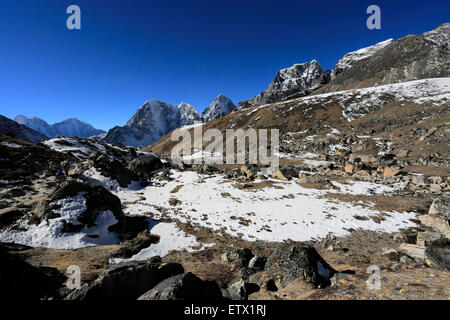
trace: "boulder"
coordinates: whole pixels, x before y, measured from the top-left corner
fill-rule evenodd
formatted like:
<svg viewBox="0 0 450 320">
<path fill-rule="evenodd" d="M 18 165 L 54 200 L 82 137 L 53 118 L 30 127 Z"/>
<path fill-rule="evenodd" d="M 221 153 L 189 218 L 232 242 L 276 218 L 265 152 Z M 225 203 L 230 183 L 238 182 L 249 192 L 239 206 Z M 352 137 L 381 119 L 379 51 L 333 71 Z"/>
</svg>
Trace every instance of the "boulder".
<svg viewBox="0 0 450 320">
<path fill-rule="evenodd" d="M 93 281 L 84 285 L 80 288 L 72 291 L 64 300 L 82 300 L 86 301 L 105 300 L 135 300 L 143 294 L 154 287 L 162 281 L 175 275 L 183 273 L 184 269 L 182 265 L 177 263 L 150 263 L 143 261 L 136 261 L 134 262 L 124 263 L 112 266 Z"/>
<path fill-rule="evenodd" d="M 425 253 L 425 261 L 430 267 L 445 271 L 450 271 L 450 241 L 446 239 L 441 239 L 433 242 L 426 248 Z"/>
<path fill-rule="evenodd" d="M 42 267 L 37 268 L 24 261 L 17 256 L 8 252 L 8 246 L 0 246 L 0 287 L 2 291 L 2 300 L 13 300 L 18 301 L 29 300 L 33 300 L 37 301 L 47 295 L 51 295 L 55 294 L 57 289 L 63 284 L 65 277 L 55 269 Z"/>
<path fill-rule="evenodd" d="M 85 225 L 91 227 L 95 225 L 95 221 L 99 213 L 108 210 L 112 211 L 118 223 L 111 227 L 110 231 L 121 231 L 125 225 L 125 219 L 121 207 L 120 199 L 101 186 L 90 185 L 85 183 L 70 180 L 63 183 L 60 188 L 53 193 L 50 197 L 40 202 L 36 208 L 35 222 L 40 222 L 44 220 L 55 218 L 54 210 L 58 208 L 56 201 L 70 197 L 74 197 L 83 192 L 86 199 L 86 210 L 76 219 L 82 224 L 77 227 L 81 228 Z M 70 228 L 65 230 L 68 232 L 72 231 Z"/>
<path fill-rule="evenodd" d="M 231 263 L 235 265 L 240 268 L 248 265 L 253 256 L 252 252 L 249 249 L 245 248 L 239 248 L 223 254 L 222 257 L 222 261 Z"/>
<path fill-rule="evenodd" d="M 290 244 L 288 243 L 276 248 L 269 258 L 266 264 L 266 277 L 265 282 L 275 282 L 276 286 L 281 288 L 285 287 L 291 282 L 301 278 L 312 288 L 323 287 L 330 284 L 330 279 L 336 271 L 324 260 L 312 246 L 306 245 Z"/>
<path fill-rule="evenodd" d="M 264 270 L 267 259 L 265 256 L 258 254 L 256 254 L 250 261 L 248 265 L 249 268 Z"/>
<path fill-rule="evenodd" d="M 241 173 L 245 175 L 246 177 L 250 179 L 254 177 L 257 173 L 259 170 L 259 168 L 255 165 L 243 165 L 240 169 Z"/>
<path fill-rule="evenodd" d="M 138 181 L 139 179 L 137 174 L 126 167 L 120 162 L 114 159 L 109 158 L 104 155 L 95 158 L 93 162 L 94 167 L 99 170 L 102 175 L 113 179 L 117 181 L 121 187 L 125 188 L 133 181 Z"/>
<path fill-rule="evenodd" d="M 160 238 L 159 236 L 151 234 L 147 232 L 143 232 L 135 238 L 124 242 L 120 246 L 120 248 L 111 256 L 114 258 L 120 258 L 127 259 L 140 252 L 142 249 L 147 248 L 152 244 L 155 244 L 159 242 Z"/>
<path fill-rule="evenodd" d="M 404 243 L 402 244 L 401 244 L 398 250 L 402 252 L 412 258 L 420 260 L 424 260 L 425 258 L 425 247 L 417 245 Z"/>
<path fill-rule="evenodd" d="M 203 281 L 192 273 L 187 272 L 169 278 L 163 281 L 150 290 L 141 295 L 137 300 L 181 300 L 196 301 L 200 300 L 205 301 L 215 301 L 222 300 L 222 293 L 220 288 L 215 281 Z"/>
<path fill-rule="evenodd" d="M 135 173 L 139 175 L 143 175 L 144 176 L 152 173 L 156 170 L 164 166 L 161 160 L 157 157 L 153 155 L 147 155 L 145 156 L 141 156 L 137 158 L 133 159 L 129 165 L 129 169 Z"/>
<path fill-rule="evenodd" d="M 441 216 L 445 217 L 450 218 L 450 198 L 446 197 L 440 197 L 435 199 L 429 209 L 429 213 L 430 215 Z"/>
</svg>

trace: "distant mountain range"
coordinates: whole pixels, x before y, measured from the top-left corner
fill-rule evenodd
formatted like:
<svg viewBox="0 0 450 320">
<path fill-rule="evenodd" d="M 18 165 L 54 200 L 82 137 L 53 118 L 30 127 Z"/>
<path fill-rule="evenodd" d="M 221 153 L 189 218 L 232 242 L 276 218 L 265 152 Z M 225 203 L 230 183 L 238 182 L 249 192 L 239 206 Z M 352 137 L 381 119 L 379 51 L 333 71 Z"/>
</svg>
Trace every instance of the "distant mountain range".
<svg viewBox="0 0 450 320">
<path fill-rule="evenodd" d="M 257 106 L 281 102 L 309 95 L 390 84 L 426 78 L 445 77 L 450 74 L 450 36 L 450 24 L 446 23 L 431 31 L 418 35 L 409 35 L 397 40 L 390 39 L 346 54 L 338 61 L 332 71 L 324 70 L 316 60 L 299 64 L 278 71 L 266 90 L 248 100 L 240 102 L 236 105 L 228 98 L 220 93 L 201 115 L 192 105 L 184 102 L 177 105 L 155 99 L 150 100 L 143 105 L 124 126 L 116 126 L 107 132 L 95 128 L 85 122 L 73 118 L 51 125 L 37 117 L 28 118 L 19 114 L 14 120 L 48 137 L 66 136 L 91 137 L 104 142 L 140 147 L 152 144 L 176 128 L 192 124 L 198 121 L 207 122 L 240 110 Z"/>
<path fill-rule="evenodd" d="M 99 135 L 105 133 L 105 131 L 95 128 L 91 125 L 83 121 L 81 121 L 75 118 L 70 118 L 61 122 L 50 125 L 45 121 L 35 116 L 28 118 L 22 115 L 18 115 L 13 119 L 18 123 L 26 126 L 46 136 L 51 138 L 64 136 L 67 137 L 71 137 L 76 136 L 80 138 L 87 138 L 93 136 Z"/>
<path fill-rule="evenodd" d="M 0 135 L 5 135 L 21 140 L 37 143 L 49 138 L 47 136 L 28 127 L 15 121 L 0 115 Z"/>
<path fill-rule="evenodd" d="M 223 95 L 219 95 L 210 106 L 206 108 L 201 116 L 194 107 L 184 102 L 181 103 L 176 106 L 170 103 L 154 99 L 148 101 L 141 107 L 137 111 L 124 127 L 117 126 L 109 130 L 107 134 L 99 139 L 105 142 L 137 147 L 148 145 L 156 141 L 169 132 L 179 127 L 193 124 L 198 121 L 207 121 L 229 113 L 236 108 L 232 101 Z"/>
</svg>

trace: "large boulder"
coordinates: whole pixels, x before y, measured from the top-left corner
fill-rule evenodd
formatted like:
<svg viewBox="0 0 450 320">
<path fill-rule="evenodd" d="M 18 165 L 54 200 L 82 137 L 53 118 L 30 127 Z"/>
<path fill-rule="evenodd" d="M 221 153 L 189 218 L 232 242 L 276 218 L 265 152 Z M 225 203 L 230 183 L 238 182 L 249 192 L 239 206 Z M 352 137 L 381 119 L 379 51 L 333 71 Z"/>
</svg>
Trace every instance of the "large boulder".
<svg viewBox="0 0 450 320">
<path fill-rule="evenodd" d="M 430 207 L 428 214 L 420 216 L 420 220 L 422 224 L 435 230 L 441 233 L 448 239 L 450 239 L 450 198 L 446 197 L 441 197 L 436 199 L 435 199 Z"/>
<path fill-rule="evenodd" d="M 291 282 L 301 278 L 310 286 L 314 288 L 323 287 L 330 284 L 330 279 L 336 272 L 319 254 L 312 246 L 306 245 L 290 244 L 288 243 L 276 248 L 267 261 L 265 274 L 265 282 L 275 283 L 277 288 L 284 288 Z"/>
<path fill-rule="evenodd" d="M 440 270 L 446 271 L 450 271 L 450 241 L 446 239 L 440 239 L 431 243 L 425 250 L 425 262 L 431 267 L 436 268 Z"/>
<path fill-rule="evenodd" d="M 141 156 L 137 158 L 133 159 L 129 165 L 129 169 L 135 173 L 139 175 L 144 176 L 148 175 L 152 173 L 156 170 L 164 166 L 161 160 L 157 157 L 153 155 L 147 155 L 145 156 Z"/>
<path fill-rule="evenodd" d="M 218 285 L 215 281 L 203 281 L 192 273 L 188 272 L 174 276 L 163 281 L 147 292 L 139 297 L 138 300 L 186 300 L 195 301 L 200 300 L 213 301 L 222 300 L 222 293 Z"/>
<path fill-rule="evenodd" d="M 16 255 L 9 252 L 8 246 L 0 245 L 0 284 L 2 300 L 14 300 L 18 301 L 29 300 L 38 300 L 47 295 L 54 295 L 64 281 L 65 277 L 53 268 L 45 268 L 43 267 L 37 268 L 24 261 Z"/>
<path fill-rule="evenodd" d="M 137 174 L 126 167 L 120 162 L 114 159 L 109 158 L 104 155 L 100 155 L 93 160 L 93 163 L 96 169 L 98 169 L 103 176 L 109 177 L 117 181 L 121 187 L 125 188 L 133 181 L 140 180 Z"/>
<path fill-rule="evenodd" d="M 252 253 L 249 249 L 245 248 L 239 248 L 225 253 L 221 256 L 222 261 L 231 263 L 238 267 L 243 267 L 248 266 L 248 264 L 253 257 Z"/>
<path fill-rule="evenodd" d="M 139 262 L 132 262 L 115 265 L 110 268 L 100 275 L 98 279 L 84 285 L 80 288 L 72 291 L 64 300 L 83 300 L 87 301 L 100 300 L 135 300 L 147 291 L 151 289 L 162 281 L 175 275 L 183 273 L 184 269 L 182 265 L 177 263 L 150 263 L 143 261 Z"/>
<path fill-rule="evenodd" d="M 70 180 L 60 185 L 62 186 L 46 199 L 40 202 L 37 207 L 32 222 L 39 223 L 46 220 L 58 217 L 58 215 L 53 211 L 59 209 L 58 200 L 74 197 L 82 193 L 86 201 L 86 210 L 77 217 L 79 224 L 74 225 L 67 221 L 62 231 L 73 232 L 80 231 L 84 226 L 91 227 L 95 226 L 95 222 L 99 213 L 110 210 L 118 222 L 109 227 L 109 231 L 120 233 L 125 231 L 126 225 L 126 219 L 121 208 L 121 202 L 119 198 L 111 193 L 102 186 L 92 185 Z"/>
</svg>

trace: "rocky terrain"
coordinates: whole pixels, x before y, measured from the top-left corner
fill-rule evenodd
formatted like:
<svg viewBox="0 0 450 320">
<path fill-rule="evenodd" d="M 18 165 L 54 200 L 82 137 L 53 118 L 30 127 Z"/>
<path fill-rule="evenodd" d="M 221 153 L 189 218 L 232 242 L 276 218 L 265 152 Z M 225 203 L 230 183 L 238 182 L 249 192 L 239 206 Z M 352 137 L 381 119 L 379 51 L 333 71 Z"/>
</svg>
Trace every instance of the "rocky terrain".
<svg viewBox="0 0 450 320">
<path fill-rule="evenodd" d="M 275 102 L 270 100 L 225 114 L 220 96 L 212 109 L 214 116 L 206 123 L 192 124 L 199 117 L 188 104 L 176 106 L 152 99 L 142 107 L 126 126 L 110 130 L 108 139 L 56 138 L 39 137 L 39 133 L 5 118 L 0 138 L 0 284 L 10 299 L 79 300 L 284 300 L 308 300 L 417 299 L 449 300 L 450 294 L 450 160 L 448 144 L 450 136 L 450 73 L 448 69 L 448 29 L 446 24 L 428 33 L 386 42 L 348 54 L 337 65 L 329 82 L 324 87 L 320 71 L 310 84 L 317 89 L 312 92 L 298 89 L 298 96 L 278 94 L 293 85 L 304 66 L 281 72 L 275 85 L 260 97 L 278 96 Z M 243 163 L 191 163 L 200 157 L 223 158 L 226 154 L 217 141 L 197 141 L 191 153 L 172 158 L 171 152 L 178 141 L 171 141 L 172 130 L 192 134 L 198 128 L 224 133 L 228 129 L 278 129 L 280 138 L 278 151 L 279 167 L 273 168 L 259 162 L 250 164 L 248 152 Z M 73 267 L 80 272 L 80 285 L 73 287 Z M 407 67 L 410 77 L 397 77 L 399 68 Z M 149 141 L 154 142 L 142 149 L 129 146 Z M 399 55 L 404 58 L 405 65 L 393 60 Z M 154 135 L 155 124 L 161 129 Z"/>
</svg>

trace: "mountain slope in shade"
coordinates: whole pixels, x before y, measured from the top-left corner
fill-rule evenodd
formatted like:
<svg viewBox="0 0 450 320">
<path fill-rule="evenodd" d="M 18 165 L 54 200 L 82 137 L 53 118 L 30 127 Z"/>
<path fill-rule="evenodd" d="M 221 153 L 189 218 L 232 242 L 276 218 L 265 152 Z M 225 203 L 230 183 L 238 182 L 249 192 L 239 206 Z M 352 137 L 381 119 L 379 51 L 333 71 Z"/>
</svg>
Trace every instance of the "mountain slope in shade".
<svg viewBox="0 0 450 320">
<path fill-rule="evenodd" d="M 346 54 L 337 64 L 333 72 L 333 78 L 331 82 L 315 92 L 315 94 L 383 85 L 421 79 L 450 76 L 450 23 L 445 23 L 433 30 L 419 35 L 408 35 L 397 40 L 381 42 L 377 45 Z"/>
<path fill-rule="evenodd" d="M 228 98 L 222 94 L 219 94 L 214 100 L 203 112 L 202 115 L 203 120 L 206 122 L 217 118 L 228 114 L 236 110 L 236 105 Z"/>
<path fill-rule="evenodd" d="M 269 87 L 258 95 L 249 100 L 238 103 L 238 109 L 240 110 L 255 106 L 278 102 L 300 97 L 304 96 L 319 88 L 329 82 L 330 78 L 330 71 L 323 71 L 321 65 L 315 60 L 311 60 L 313 61 L 300 64 L 296 64 L 288 68 L 278 71 Z"/>
<path fill-rule="evenodd" d="M 14 118 L 15 121 L 41 133 L 47 136 L 52 138 L 61 136 L 70 137 L 76 136 L 82 138 L 86 138 L 88 137 L 105 133 L 105 131 L 98 129 L 96 129 L 91 125 L 83 121 L 81 121 L 75 118 L 72 118 L 50 125 L 45 121 L 35 116 L 28 118 L 22 115 L 19 115 Z"/>
<path fill-rule="evenodd" d="M 10 136 L 16 139 L 27 141 L 35 143 L 48 139 L 48 137 L 26 126 L 15 121 L 0 115 L 0 134 Z"/>
</svg>

